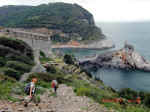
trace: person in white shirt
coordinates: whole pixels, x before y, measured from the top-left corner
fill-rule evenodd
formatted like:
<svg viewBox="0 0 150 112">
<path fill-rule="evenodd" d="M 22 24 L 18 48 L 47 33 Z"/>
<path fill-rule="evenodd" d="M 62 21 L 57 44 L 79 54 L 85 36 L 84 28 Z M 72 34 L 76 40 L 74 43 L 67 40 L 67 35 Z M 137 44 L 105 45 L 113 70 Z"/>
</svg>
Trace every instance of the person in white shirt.
<svg viewBox="0 0 150 112">
<path fill-rule="evenodd" d="M 33 82 L 30 82 L 29 94 L 30 95 L 25 98 L 25 102 L 24 106 L 27 107 L 29 102 L 33 101 L 32 100 L 36 103 L 36 100 L 34 95 L 35 93 L 35 89 L 36 91 L 35 85 L 37 82 L 37 78 L 33 78 L 32 81 Z"/>
</svg>

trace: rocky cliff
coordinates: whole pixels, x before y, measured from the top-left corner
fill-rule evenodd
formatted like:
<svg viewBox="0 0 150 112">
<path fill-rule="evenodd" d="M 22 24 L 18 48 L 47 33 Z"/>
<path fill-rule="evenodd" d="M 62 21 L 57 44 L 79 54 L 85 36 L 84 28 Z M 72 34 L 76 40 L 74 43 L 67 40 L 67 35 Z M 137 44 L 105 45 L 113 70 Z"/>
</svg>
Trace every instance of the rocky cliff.
<svg viewBox="0 0 150 112">
<path fill-rule="evenodd" d="M 140 54 L 135 51 L 133 46 L 128 44 L 125 44 L 124 48 L 119 50 L 107 52 L 98 56 L 96 59 L 92 60 L 89 59 L 89 60 L 82 62 L 80 62 L 81 66 L 82 66 L 86 69 L 88 69 L 97 68 L 97 69 L 102 67 L 109 68 L 125 69 L 127 70 L 131 69 L 132 70 L 139 70 L 146 71 L 150 72 L 150 62 L 144 59 L 144 57 L 140 55 Z"/>
</svg>

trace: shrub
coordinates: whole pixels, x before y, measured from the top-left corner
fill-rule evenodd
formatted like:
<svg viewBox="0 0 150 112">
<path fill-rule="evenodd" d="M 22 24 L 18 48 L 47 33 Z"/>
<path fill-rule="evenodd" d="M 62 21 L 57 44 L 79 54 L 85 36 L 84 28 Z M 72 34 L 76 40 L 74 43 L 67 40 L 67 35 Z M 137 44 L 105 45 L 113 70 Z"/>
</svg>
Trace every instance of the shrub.
<svg viewBox="0 0 150 112">
<path fill-rule="evenodd" d="M 46 57 L 45 53 L 44 52 L 40 50 L 40 56 L 44 58 Z"/>
<path fill-rule="evenodd" d="M 19 80 L 21 76 L 20 72 L 16 71 L 16 70 L 9 68 L 8 68 L 4 70 L 4 74 L 10 77 L 12 77 L 16 79 L 17 80 Z"/>
<path fill-rule="evenodd" d="M 49 87 L 43 87 L 40 85 L 41 86 L 37 86 L 36 89 L 36 94 L 35 92 L 36 95 L 40 94 L 44 94 L 46 91 L 46 89 L 44 89 Z"/>
<path fill-rule="evenodd" d="M 90 88 L 81 87 L 76 90 L 77 94 L 77 95 L 82 96 L 89 96 L 91 92 Z"/>
<path fill-rule="evenodd" d="M 14 69 L 22 72 L 22 73 L 26 72 L 30 72 L 31 68 L 31 66 L 20 62 L 14 61 L 8 61 L 6 65 L 8 67 L 10 67 Z"/>
<path fill-rule="evenodd" d="M 38 83 L 39 85 L 43 85 L 43 82 L 47 82 L 50 83 L 51 81 L 56 79 L 59 83 L 63 83 L 68 81 L 68 79 L 65 79 L 65 75 L 61 73 L 56 74 L 46 73 L 32 73 L 34 74 L 30 74 L 28 80 L 27 78 L 27 82 L 29 82 L 33 79 L 31 78 L 37 78 L 38 79 Z"/>
<path fill-rule="evenodd" d="M 21 95 L 25 94 L 24 91 L 24 83 L 15 83 L 11 90 L 11 93 L 19 95 Z"/>
<path fill-rule="evenodd" d="M 7 81 L 11 82 L 15 82 L 17 81 L 13 78 L 9 77 L 5 75 L 0 74 L 0 82 L 6 82 Z"/>
<path fill-rule="evenodd" d="M 49 61 L 53 61 L 53 59 L 48 57 L 41 57 L 40 59 L 41 63 L 45 63 Z"/>
<path fill-rule="evenodd" d="M 145 96 L 143 101 L 144 105 L 150 108 L 150 93 L 148 93 L 143 96 Z"/>
<path fill-rule="evenodd" d="M 38 80 L 39 83 L 39 80 L 47 82 L 49 82 L 54 79 L 54 76 L 52 74 L 46 73 L 32 73 L 34 74 L 30 74 L 28 80 L 26 81 L 31 81 L 33 77 L 34 79 L 36 77 Z"/>
<path fill-rule="evenodd" d="M 18 61 L 22 62 L 26 64 L 34 65 L 34 60 L 33 60 L 26 56 L 22 55 L 21 56 L 19 55 L 20 56 L 15 55 L 17 56 L 11 55 L 13 56 L 9 56 L 8 59 L 9 60 Z"/>
<path fill-rule="evenodd" d="M 74 60 L 72 56 L 67 54 L 64 56 L 64 62 L 67 64 L 74 64 Z"/>
<path fill-rule="evenodd" d="M 123 88 L 125 89 L 121 89 L 119 92 L 119 95 L 122 97 L 129 99 L 134 99 L 138 96 L 138 92 L 135 91 L 130 89 L 131 88 Z"/>
<path fill-rule="evenodd" d="M 38 85 L 39 85 L 44 88 L 50 88 L 51 86 L 50 82 L 46 82 L 40 80 L 38 81 Z"/>
<path fill-rule="evenodd" d="M 46 67 L 47 72 L 52 73 L 56 73 L 57 72 L 55 67 L 52 65 Z"/>
<path fill-rule="evenodd" d="M 29 58 L 33 59 L 33 52 L 30 46 L 26 43 L 21 40 L 11 38 L 1 37 L 0 40 L 0 44 L 4 46 L 8 47 L 15 50 L 15 51 L 19 51 L 21 53 L 26 54 L 24 55 L 31 57 Z"/>
<path fill-rule="evenodd" d="M 35 103 L 40 103 L 41 101 L 41 99 L 39 95 L 38 95 L 36 96 L 35 97 Z"/>
<path fill-rule="evenodd" d="M 139 94 L 139 96 L 143 102 L 144 98 L 145 100 L 146 92 L 140 91 Z"/>
<path fill-rule="evenodd" d="M 10 55 L 13 55 L 16 56 L 21 54 L 15 50 L 14 50 L 11 48 L 3 46 L 0 45 L 0 56 L 2 57 L 6 57 Z"/>
<path fill-rule="evenodd" d="M 6 64 L 6 60 L 2 57 L 0 57 L 0 67 L 4 66 Z"/>
<path fill-rule="evenodd" d="M 0 99 L 8 99 L 9 95 L 10 96 L 12 84 L 14 83 L 7 81 L 5 83 L 0 81 Z"/>
</svg>

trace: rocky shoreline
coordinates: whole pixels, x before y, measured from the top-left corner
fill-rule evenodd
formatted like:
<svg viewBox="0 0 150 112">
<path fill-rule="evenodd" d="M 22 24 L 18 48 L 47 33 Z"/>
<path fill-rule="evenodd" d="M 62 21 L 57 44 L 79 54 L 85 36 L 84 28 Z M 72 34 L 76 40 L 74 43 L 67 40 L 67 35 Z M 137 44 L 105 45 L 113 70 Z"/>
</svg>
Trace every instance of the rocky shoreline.
<svg viewBox="0 0 150 112">
<path fill-rule="evenodd" d="M 93 60 L 93 59 L 80 62 L 80 64 L 83 68 L 89 70 L 87 69 L 98 68 L 96 69 L 104 67 L 107 68 L 114 68 L 126 70 L 139 70 L 143 71 L 150 72 L 150 62 L 145 59 L 144 58 L 144 57 L 139 54 L 139 53 L 135 51 L 133 46 L 126 43 L 124 47 L 125 48 L 119 49 L 121 50 L 111 51 L 107 52 L 103 54 L 100 54 L 97 58 Z"/>
</svg>

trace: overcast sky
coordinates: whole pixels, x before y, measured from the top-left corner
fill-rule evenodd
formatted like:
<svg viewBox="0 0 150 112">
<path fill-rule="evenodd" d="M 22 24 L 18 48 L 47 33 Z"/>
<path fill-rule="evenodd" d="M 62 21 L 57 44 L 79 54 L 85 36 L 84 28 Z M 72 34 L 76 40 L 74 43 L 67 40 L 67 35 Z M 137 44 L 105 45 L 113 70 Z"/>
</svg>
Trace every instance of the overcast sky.
<svg viewBox="0 0 150 112">
<path fill-rule="evenodd" d="M 150 0 L 0 0 L 0 6 L 7 5 L 38 5 L 43 3 L 56 2 L 62 2 L 73 3 L 77 3 L 88 10 L 93 14 L 96 21 L 104 21 L 108 22 L 117 21 L 150 21 Z"/>
</svg>

